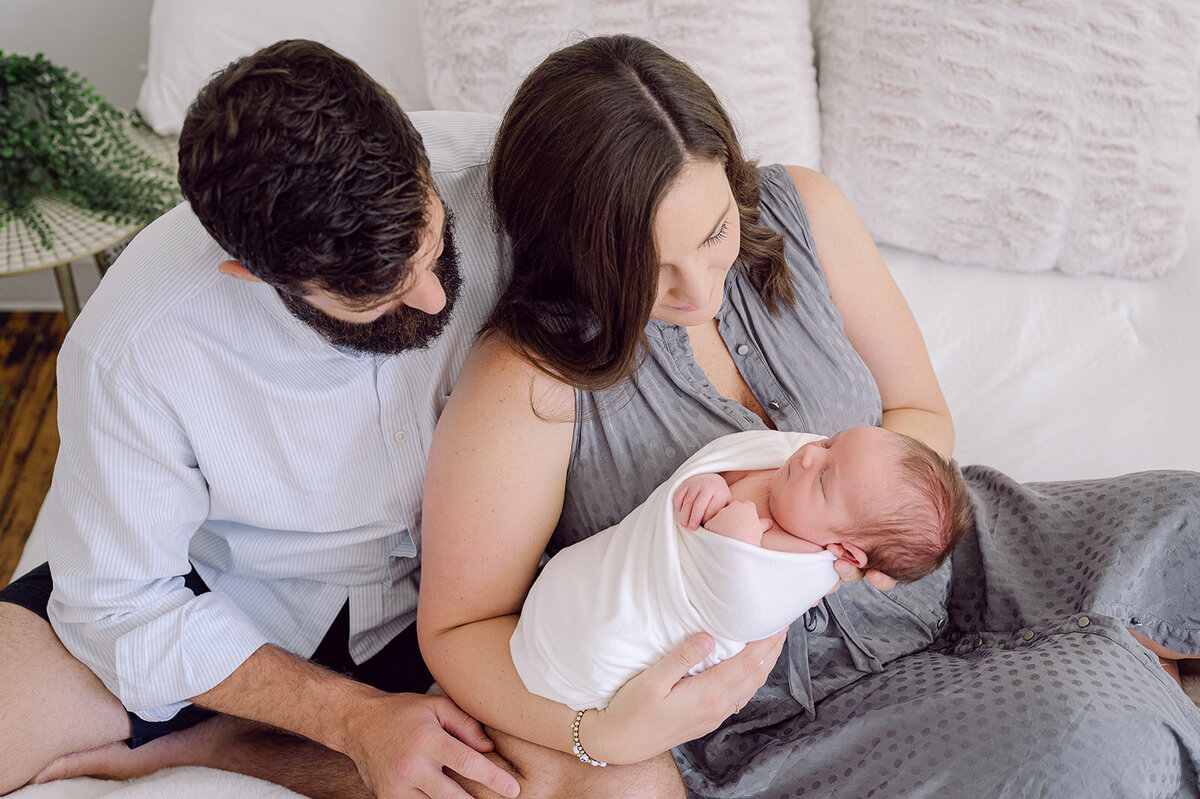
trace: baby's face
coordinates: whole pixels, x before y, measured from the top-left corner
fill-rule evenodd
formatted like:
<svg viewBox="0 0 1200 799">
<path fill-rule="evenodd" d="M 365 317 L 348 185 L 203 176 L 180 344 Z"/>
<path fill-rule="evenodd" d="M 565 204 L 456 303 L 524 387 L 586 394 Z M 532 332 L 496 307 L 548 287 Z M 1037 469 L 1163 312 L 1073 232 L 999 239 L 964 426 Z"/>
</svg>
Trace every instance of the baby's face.
<svg viewBox="0 0 1200 799">
<path fill-rule="evenodd" d="M 887 503 L 900 452 L 893 434 L 879 427 L 863 426 L 848 429 L 829 438 L 802 446 L 771 478 L 769 508 L 776 523 L 788 533 L 823 546 L 841 541 L 840 531 L 876 512 Z"/>
</svg>

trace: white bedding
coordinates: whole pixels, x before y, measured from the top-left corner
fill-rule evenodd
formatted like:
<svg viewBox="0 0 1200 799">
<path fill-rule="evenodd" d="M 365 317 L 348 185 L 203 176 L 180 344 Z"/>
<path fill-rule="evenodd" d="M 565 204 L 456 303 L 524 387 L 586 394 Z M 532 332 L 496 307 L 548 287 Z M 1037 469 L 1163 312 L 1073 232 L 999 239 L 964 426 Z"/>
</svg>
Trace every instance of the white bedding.
<svg viewBox="0 0 1200 799">
<path fill-rule="evenodd" d="M 880 248 L 920 325 L 956 424 L 956 458 L 962 464 L 983 463 L 1023 481 L 1103 477 L 1139 470 L 1166 468 L 1200 471 L 1200 151 L 1193 161 L 1187 247 L 1180 264 L 1161 279 L 1142 281 L 1097 276 L 1074 277 L 1055 272 L 1029 275 L 942 263 L 928 257 L 892 248 Z"/>
<path fill-rule="evenodd" d="M 1024 481 L 1098 477 L 1153 468 L 1200 469 L 1200 168 L 1193 168 L 1189 244 L 1181 264 L 1161 279 L 1144 282 L 1105 277 L 1070 277 L 1058 273 L 1020 274 L 937 262 L 928 257 L 885 247 L 883 253 L 919 321 L 955 419 L 959 463 L 985 463 Z M 107 783 L 84 779 L 23 789 L 10 795 L 22 799 L 83 799 L 96 796 L 131 799 L 167 793 L 173 799 L 220 796 L 256 797 L 297 796 L 257 781 L 204 769 L 176 769 L 149 782 Z M 17 573 L 43 561 L 43 541 L 30 539 Z"/>
<path fill-rule="evenodd" d="M 23 799 L 91 799 L 95 797 L 108 797 L 112 799 L 160 799 L 165 796 L 176 799 L 296 799 L 300 794 L 258 779 L 205 768 L 191 767 L 168 769 L 138 780 L 114 781 L 82 778 L 24 788 L 7 796 Z"/>
</svg>

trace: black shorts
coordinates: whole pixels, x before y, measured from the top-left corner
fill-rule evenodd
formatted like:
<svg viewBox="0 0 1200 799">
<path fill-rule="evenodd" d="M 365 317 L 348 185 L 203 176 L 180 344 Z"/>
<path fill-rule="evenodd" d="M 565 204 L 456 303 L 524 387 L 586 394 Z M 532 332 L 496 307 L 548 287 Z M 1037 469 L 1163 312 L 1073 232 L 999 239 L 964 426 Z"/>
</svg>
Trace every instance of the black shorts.
<svg viewBox="0 0 1200 799">
<path fill-rule="evenodd" d="M 348 650 L 349 633 L 349 603 L 346 603 L 309 660 L 386 692 L 424 693 L 434 682 L 421 656 L 416 636 L 416 625 L 412 624 L 392 640 L 377 654 L 362 664 L 355 664 Z M 44 563 L 0 590 L 0 601 L 15 604 L 34 612 L 49 623 L 47 608 L 53 586 L 49 565 Z M 173 732 L 188 728 L 212 716 L 216 712 L 188 704 L 172 718 L 162 722 L 149 722 L 129 712 L 131 735 L 127 742 L 131 749 Z M 194 568 L 184 578 L 186 586 L 197 595 L 210 591 Z"/>
</svg>

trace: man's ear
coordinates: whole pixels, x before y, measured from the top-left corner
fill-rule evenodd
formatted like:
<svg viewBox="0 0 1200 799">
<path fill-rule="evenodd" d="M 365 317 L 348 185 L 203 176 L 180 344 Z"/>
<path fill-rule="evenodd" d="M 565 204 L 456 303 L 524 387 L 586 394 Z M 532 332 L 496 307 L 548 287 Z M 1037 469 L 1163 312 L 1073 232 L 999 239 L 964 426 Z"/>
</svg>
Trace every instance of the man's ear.
<svg viewBox="0 0 1200 799">
<path fill-rule="evenodd" d="M 838 559 L 855 565 L 859 569 L 865 568 L 867 564 L 867 555 L 861 547 L 851 543 L 833 543 L 826 546 L 825 549 L 834 554 Z"/>
<path fill-rule="evenodd" d="M 235 260 L 226 260 L 219 263 L 218 267 L 218 271 L 225 275 L 249 282 L 262 282 L 261 279 L 252 274 L 239 262 Z"/>
</svg>

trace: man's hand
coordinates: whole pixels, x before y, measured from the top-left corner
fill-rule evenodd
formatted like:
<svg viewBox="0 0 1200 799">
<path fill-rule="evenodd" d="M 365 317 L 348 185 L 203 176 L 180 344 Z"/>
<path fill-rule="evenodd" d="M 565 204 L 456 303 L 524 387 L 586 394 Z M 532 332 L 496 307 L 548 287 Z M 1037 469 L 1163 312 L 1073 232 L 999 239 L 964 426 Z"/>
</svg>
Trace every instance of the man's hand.
<svg viewBox="0 0 1200 799">
<path fill-rule="evenodd" d="M 731 501 L 731 494 L 728 484 L 720 475 L 711 473 L 693 476 L 684 481 L 677 490 L 673 498 L 673 506 L 680 514 L 681 523 L 685 529 L 693 530 L 706 523 Z"/>
<path fill-rule="evenodd" d="M 446 697 L 387 693 L 328 670 L 270 645 L 262 646 L 220 684 L 193 699 L 198 705 L 295 733 L 350 757 L 369 790 L 382 799 L 425 797 L 432 799 L 470 799 L 468 794 L 443 772 L 443 766 L 504 796 L 515 797 L 519 792 L 517 780 L 483 755 L 494 747 L 478 723 Z"/>
<path fill-rule="evenodd" d="M 382 799 L 419 796 L 434 799 L 470 799 L 468 794 L 443 771 L 445 767 L 504 796 L 515 797 L 520 793 L 517 780 L 482 754 L 493 750 L 493 743 L 485 734 L 480 724 L 446 697 L 411 694 L 385 694 L 371 701 L 369 710 L 358 719 L 345 752 L 355 763 L 366 786 Z"/>
</svg>

